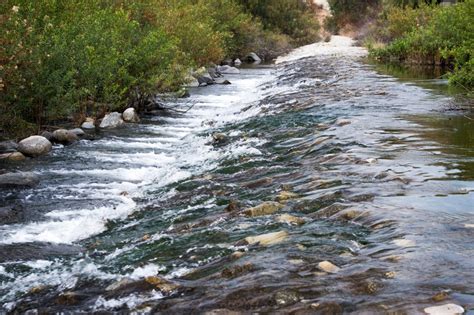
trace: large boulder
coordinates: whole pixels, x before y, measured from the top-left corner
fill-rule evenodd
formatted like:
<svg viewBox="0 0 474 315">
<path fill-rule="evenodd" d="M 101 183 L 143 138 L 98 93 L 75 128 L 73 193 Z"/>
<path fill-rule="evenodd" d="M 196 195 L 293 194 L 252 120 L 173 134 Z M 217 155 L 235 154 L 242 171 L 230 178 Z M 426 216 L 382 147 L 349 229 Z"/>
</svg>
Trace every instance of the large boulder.
<svg viewBox="0 0 474 315">
<path fill-rule="evenodd" d="M 125 110 L 122 115 L 124 121 L 127 122 L 133 123 L 137 123 L 140 121 L 139 117 L 134 108 L 129 108 Z"/>
<path fill-rule="evenodd" d="M 70 144 L 80 139 L 79 138 L 75 133 L 65 129 L 58 129 L 53 132 L 53 141 L 57 143 L 60 143 L 66 145 Z"/>
<path fill-rule="evenodd" d="M 95 122 L 93 118 L 88 117 L 85 121 L 81 126 L 82 129 L 95 129 Z"/>
<path fill-rule="evenodd" d="M 48 153 L 52 149 L 52 145 L 50 141 L 44 137 L 40 136 L 31 136 L 19 142 L 18 149 L 20 152 L 27 156 L 35 157 L 43 155 Z"/>
<path fill-rule="evenodd" d="M 102 120 L 100 126 L 100 128 L 115 128 L 120 126 L 124 124 L 124 122 L 120 113 L 116 112 L 112 112 L 112 113 L 106 115 Z"/>
<path fill-rule="evenodd" d="M 240 74 L 240 70 L 234 67 L 227 65 L 223 65 L 225 66 L 220 66 L 218 67 L 218 71 L 223 74 Z"/>
<path fill-rule="evenodd" d="M 209 75 L 201 75 L 203 76 L 198 76 L 197 79 L 200 87 L 201 86 L 211 85 L 215 83 L 214 79 Z"/>
<path fill-rule="evenodd" d="M 53 142 L 53 133 L 52 133 L 48 131 L 43 131 L 40 135 L 46 138 L 48 141 Z"/>
<path fill-rule="evenodd" d="M 39 178 L 36 174 L 29 172 L 18 172 L 14 173 L 8 173 L 0 175 L 0 188 L 7 188 L 28 187 L 32 187 L 36 186 L 39 182 Z"/>
<path fill-rule="evenodd" d="M 248 62 L 255 63 L 261 63 L 262 61 L 261 59 L 256 53 L 252 52 L 250 54 L 246 56 L 245 60 Z"/>
<path fill-rule="evenodd" d="M 18 144 L 14 141 L 10 140 L 8 141 L 4 141 L 0 142 L 0 154 L 3 153 L 9 153 L 17 151 L 18 147 Z"/>
</svg>

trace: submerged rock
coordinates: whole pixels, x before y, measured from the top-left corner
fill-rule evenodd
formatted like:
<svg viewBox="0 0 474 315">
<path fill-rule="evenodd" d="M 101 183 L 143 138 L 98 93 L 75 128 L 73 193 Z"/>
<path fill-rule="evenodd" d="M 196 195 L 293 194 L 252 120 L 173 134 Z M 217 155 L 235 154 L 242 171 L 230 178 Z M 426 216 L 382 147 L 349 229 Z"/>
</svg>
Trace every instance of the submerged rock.
<svg viewBox="0 0 474 315">
<path fill-rule="evenodd" d="M 283 241 L 288 237 L 288 233 L 285 231 L 279 231 L 281 232 L 276 232 L 255 236 L 250 236 L 245 238 L 244 241 L 246 244 L 251 245 L 258 244 L 262 246 L 268 246 L 279 243 Z"/>
<path fill-rule="evenodd" d="M 325 272 L 330 273 L 336 273 L 340 271 L 340 268 L 335 265 L 332 263 L 328 261 L 323 261 L 318 264 L 319 269 L 320 269 Z"/>
<path fill-rule="evenodd" d="M 102 119 L 100 126 L 100 128 L 115 128 L 120 126 L 124 124 L 124 122 L 120 113 L 117 112 L 113 112 L 108 114 Z"/>
<path fill-rule="evenodd" d="M 464 308 L 458 305 L 454 304 L 445 304 L 445 305 L 429 307 L 424 309 L 425 314 L 438 315 L 451 315 L 462 314 L 465 312 Z"/>
<path fill-rule="evenodd" d="M 18 161 L 26 160 L 25 159 L 26 157 L 20 152 L 12 152 L 10 153 L 6 153 L 0 154 L 0 160 Z"/>
<path fill-rule="evenodd" d="M 68 130 L 62 129 L 58 129 L 53 132 L 53 140 L 54 142 L 66 145 L 71 144 L 80 139 L 79 138 L 75 133 L 74 133 Z"/>
<path fill-rule="evenodd" d="M 257 206 L 249 208 L 243 211 L 243 214 L 253 217 L 267 215 L 272 214 L 276 212 L 284 207 L 282 204 L 275 202 L 265 202 Z"/>
<path fill-rule="evenodd" d="M 36 174 L 29 172 L 19 172 L 15 173 L 8 173 L 0 175 L 0 188 L 7 188 L 28 187 L 32 187 L 36 186 L 39 182 L 39 178 Z"/>
<path fill-rule="evenodd" d="M 343 126 L 348 125 L 352 123 L 350 120 L 346 119 L 340 119 L 336 121 L 336 125 L 339 126 Z"/>
<path fill-rule="evenodd" d="M 300 196 L 297 194 L 292 192 L 286 191 L 282 191 L 276 198 L 276 200 L 279 202 L 283 202 L 292 199 L 298 198 Z"/>
<path fill-rule="evenodd" d="M 8 141 L 4 141 L 0 142 L 0 154 L 3 153 L 9 153 L 16 152 L 18 148 L 18 144 L 14 141 L 10 140 Z"/>
<path fill-rule="evenodd" d="M 52 145 L 50 141 L 44 137 L 40 136 L 31 136 L 19 142 L 18 149 L 23 155 L 35 157 L 43 155 L 47 153 L 52 150 Z"/>
<path fill-rule="evenodd" d="M 305 223 L 305 220 L 302 218 L 294 216 L 287 214 L 283 214 L 279 216 L 278 215 L 277 221 L 283 223 L 292 224 L 301 225 Z"/>
<path fill-rule="evenodd" d="M 254 265 L 250 263 L 247 263 L 241 266 L 239 265 L 226 268 L 221 272 L 222 277 L 227 278 L 234 278 L 246 273 L 253 271 L 255 269 Z"/>
<path fill-rule="evenodd" d="M 145 281 L 150 284 L 154 286 L 154 287 L 162 292 L 169 293 L 178 289 L 179 287 L 180 286 L 168 280 L 158 276 L 150 276 L 145 278 Z"/>
<path fill-rule="evenodd" d="M 221 133 L 213 133 L 212 136 L 214 145 L 215 144 L 224 144 L 228 142 L 228 138 L 225 134 Z"/>
<path fill-rule="evenodd" d="M 124 121 L 126 122 L 133 123 L 137 123 L 140 121 L 139 117 L 134 108 L 129 108 L 125 110 L 122 115 Z"/>
</svg>

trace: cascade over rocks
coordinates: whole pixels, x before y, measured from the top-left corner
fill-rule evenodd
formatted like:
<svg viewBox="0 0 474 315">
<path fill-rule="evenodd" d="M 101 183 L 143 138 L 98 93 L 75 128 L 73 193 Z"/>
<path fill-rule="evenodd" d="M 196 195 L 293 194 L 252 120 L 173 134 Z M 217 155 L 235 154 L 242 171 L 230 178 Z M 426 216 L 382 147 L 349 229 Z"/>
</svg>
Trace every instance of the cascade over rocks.
<svg viewBox="0 0 474 315">
<path fill-rule="evenodd" d="M 52 150 L 52 145 L 49 140 L 42 136 L 31 136 L 19 142 L 18 149 L 20 152 L 27 156 L 35 157 L 43 155 L 47 153 Z"/>
</svg>

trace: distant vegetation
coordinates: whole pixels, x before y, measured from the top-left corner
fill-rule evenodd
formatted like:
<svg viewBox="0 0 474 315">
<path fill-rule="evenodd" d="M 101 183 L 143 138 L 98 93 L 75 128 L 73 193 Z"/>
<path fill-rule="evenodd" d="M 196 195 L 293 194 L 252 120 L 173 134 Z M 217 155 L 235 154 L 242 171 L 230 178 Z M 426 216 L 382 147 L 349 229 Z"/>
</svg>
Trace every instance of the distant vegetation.
<svg viewBox="0 0 474 315">
<path fill-rule="evenodd" d="M 334 6 L 334 17 L 327 22 L 336 32 L 347 23 L 354 23 L 360 34 L 360 38 L 365 45 L 369 47 L 371 57 L 377 60 L 385 62 L 400 62 L 408 64 L 427 65 L 438 65 L 448 67 L 451 71 L 448 76 L 450 84 L 461 86 L 471 91 L 474 85 L 474 0 L 468 0 L 449 6 L 440 6 L 434 1 L 424 1 L 392 0 L 388 1 L 372 0 L 364 1 L 346 0 L 329 0 Z M 366 1 L 366 5 L 361 5 Z"/>
<path fill-rule="evenodd" d="M 2 0 L 0 4 L 0 25 L 2 32 L 0 39 L 0 130 L 10 135 L 25 135 L 39 130 L 41 126 L 52 121 L 73 117 L 78 123 L 88 114 L 123 108 L 138 95 L 174 90 L 185 82 L 191 69 L 219 62 L 227 57 L 241 57 L 253 50 L 265 58 L 270 58 L 287 51 L 290 47 L 315 41 L 317 37 L 318 26 L 313 16 L 310 2 L 287 0 L 116 0 Z"/>
</svg>

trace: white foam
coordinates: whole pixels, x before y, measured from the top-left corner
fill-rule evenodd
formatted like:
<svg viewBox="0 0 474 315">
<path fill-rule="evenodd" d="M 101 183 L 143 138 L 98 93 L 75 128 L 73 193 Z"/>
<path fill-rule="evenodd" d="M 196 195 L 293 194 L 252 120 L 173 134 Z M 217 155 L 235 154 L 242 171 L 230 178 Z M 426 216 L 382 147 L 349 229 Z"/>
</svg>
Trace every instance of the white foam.
<svg viewBox="0 0 474 315">
<path fill-rule="evenodd" d="M 317 56 L 340 56 L 342 55 L 346 57 L 361 57 L 367 55 L 367 51 L 365 48 L 352 46 L 354 45 L 354 40 L 348 37 L 342 36 L 332 36 L 331 41 L 326 43 L 327 42 L 320 42 L 300 47 L 292 51 L 288 54 L 284 56 L 277 58 L 276 63 L 279 64 L 285 62 L 295 61 L 303 58 Z"/>
</svg>

